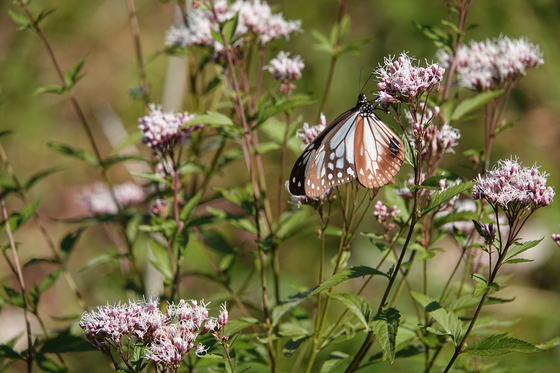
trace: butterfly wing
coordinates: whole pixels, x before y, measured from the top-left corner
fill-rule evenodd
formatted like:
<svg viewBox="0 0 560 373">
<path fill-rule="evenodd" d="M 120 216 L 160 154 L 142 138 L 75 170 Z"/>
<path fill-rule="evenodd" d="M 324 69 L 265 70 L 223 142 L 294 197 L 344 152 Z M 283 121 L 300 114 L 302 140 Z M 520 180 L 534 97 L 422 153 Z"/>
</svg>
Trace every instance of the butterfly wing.
<svg viewBox="0 0 560 373">
<path fill-rule="evenodd" d="M 354 108 L 340 115 L 311 143 L 305 149 L 294 165 L 289 180 L 289 192 L 294 195 L 306 195 L 312 198 L 317 198 L 321 196 L 330 188 L 350 181 L 356 178 L 353 152 L 355 128 L 355 122 L 359 114 L 359 109 Z"/>
<path fill-rule="evenodd" d="M 404 148 L 402 142 L 396 134 L 372 112 L 364 115 L 360 115 L 357 121 L 356 134 L 354 137 L 354 147 L 357 176 L 359 182 L 364 186 L 368 188 L 380 187 L 388 183 L 398 172 L 404 160 Z"/>
</svg>

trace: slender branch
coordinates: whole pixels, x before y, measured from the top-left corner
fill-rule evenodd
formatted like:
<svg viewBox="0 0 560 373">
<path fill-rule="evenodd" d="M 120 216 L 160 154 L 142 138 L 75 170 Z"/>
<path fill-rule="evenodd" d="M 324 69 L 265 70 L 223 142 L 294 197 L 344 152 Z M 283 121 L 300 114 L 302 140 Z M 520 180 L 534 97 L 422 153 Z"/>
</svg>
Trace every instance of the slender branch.
<svg viewBox="0 0 560 373">
<path fill-rule="evenodd" d="M 150 101 L 149 94 L 149 90 L 143 58 L 141 42 L 140 35 L 140 31 L 136 12 L 134 0 L 126 0 L 127 7 L 130 25 L 134 43 L 134 46 L 140 81 L 142 93 L 142 97 L 144 101 L 146 108 Z"/>
</svg>

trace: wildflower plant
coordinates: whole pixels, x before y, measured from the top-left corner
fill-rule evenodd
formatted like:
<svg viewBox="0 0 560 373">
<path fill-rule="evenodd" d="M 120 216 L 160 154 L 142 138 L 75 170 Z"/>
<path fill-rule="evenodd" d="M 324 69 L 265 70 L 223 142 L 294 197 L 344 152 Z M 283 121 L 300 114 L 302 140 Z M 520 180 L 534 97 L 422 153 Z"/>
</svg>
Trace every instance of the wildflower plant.
<svg viewBox="0 0 560 373">
<path fill-rule="evenodd" d="M 405 42 L 371 69 L 375 91 L 366 93 L 377 114 L 400 137 L 405 155 L 401 172 L 387 186 L 369 189 L 355 181 L 335 186 L 318 198 L 291 195 L 285 186 L 292 160 L 329 128 L 325 113 L 339 106 L 330 93 L 341 57 L 358 54 L 370 38 L 353 40 L 347 1 L 340 1 L 338 19 L 328 36 L 314 29 L 315 48 L 295 54 L 290 47 L 300 34 L 313 29 L 261 0 L 161 1 L 160 7 L 172 7 L 182 18 L 159 36 L 160 45 L 145 56 L 134 1 L 126 1 L 134 43 L 139 85 L 129 91 L 140 105 L 125 110 L 131 134 L 110 152 L 99 146 L 101 139 L 75 88 L 87 59 L 80 59 L 69 72 L 62 71 L 58 51 L 43 26 L 50 11 L 39 12 L 29 1 L 17 0 L 9 15 L 23 29 L 35 32 L 45 47 L 60 83 L 41 86 L 36 92 L 66 95 L 90 146 L 49 141 L 47 147 L 94 170 L 101 181 L 74 197 L 84 210 L 55 221 L 70 230 L 58 242 L 28 190 L 47 176 L 63 170 L 57 167 L 41 171 L 22 183 L 1 146 L 0 159 L 6 171 L 0 182 L 0 198 L 4 237 L 1 248 L 8 269 L 0 296 L 0 317 L 8 306 L 20 309 L 25 321 L 19 332 L 24 341 L 0 339 L 0 370 L 66 372 L 73 370 L 129 372 L 353 372 L 400 361 L 408 372 L 493 371 L 479 356 L 541 352 L 558 344 L 558 338 L 538 345 L 505 335 L 508 323 L 488 322 L 487 304 L 505 307 L 514 300 L 501 296 L 504 269 L 524 264 L 541 240 L 524 240 L 525 229 L 556 196 L 545 167 L 524 167 L 514 155 L 498 161 L 491 157 L 495 141 L 512 123 L 504 123 L 507 105 L 517 83 L 545 61 L 539 46 L 524 38 L 502 37 L 465 43 L 470 0 L 446 1 L 448 32 L 418 23 L 418 29 L 434 41 L 434 56 L 413 56 Z M 183 61 L 186 71 L 167 73 L 187 96 L 172 108 L 151 75 L 152 62 L 170 57 Z M 57 314 L 53 325 L 48 290 L 60 288 L 74 298 L 80 315 Z M 25 256 L 28 244 L 23 230 L 32 220 L 49 248 L 50 257 Z M 306 74 L 319 72 L 314 52 L 328 68 L 324 87 L 309 87 Z M 482 115 L 483 129 L 463 127 L 461 122 Z M 201 297 L 223 306 L 212 313 Z M 49 265 L 31 276 L 30 266 Z M 96 360 L 79 360 L 86 350 Z M 345 152 L 357 151 L 348 140 Z M 560 245 L 560 235 L 552 234 L 553 242 Z M 483 138 L 484 144 L 473 143 L 472 138 Z M 463 154 L 464 145 L 476 148 Z"/>
</svg>

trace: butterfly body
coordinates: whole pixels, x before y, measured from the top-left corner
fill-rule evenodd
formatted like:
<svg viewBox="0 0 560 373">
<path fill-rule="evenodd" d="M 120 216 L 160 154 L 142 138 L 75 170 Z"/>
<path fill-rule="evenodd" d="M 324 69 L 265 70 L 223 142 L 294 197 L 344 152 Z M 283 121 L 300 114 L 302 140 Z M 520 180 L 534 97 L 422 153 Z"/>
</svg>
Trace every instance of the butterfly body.
<svg viewBox="0 0 560 373">
<path fill-rule="evenodd" d="M 312 198 L 317 198 L 323 195 L 331 188 L 357 179 L 364 186 L 368 188 L 380 187 L 388 183 L 398 172 L 404 160 L 404 151 L 402 142 L 396 134 L 375 115 L 373 107 L 367 100 L 365 95 L 361 93 L 355 108 L 347 111 L 338 117 L 306 147 L 296 162 L 290 175 L 289 184 L 290 193 L 294 195 L 305 195 Z"/>
</svg>

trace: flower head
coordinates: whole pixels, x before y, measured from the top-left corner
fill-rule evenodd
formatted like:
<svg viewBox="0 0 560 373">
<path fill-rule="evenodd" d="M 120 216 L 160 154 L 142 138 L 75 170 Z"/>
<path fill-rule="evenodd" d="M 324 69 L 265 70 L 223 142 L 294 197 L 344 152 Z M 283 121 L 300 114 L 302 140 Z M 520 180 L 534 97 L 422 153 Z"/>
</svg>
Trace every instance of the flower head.
<svg viewBox="0 0 560 373">
<path fill-rule="evenodd" d="M 110 190 L 105 184 L 100 183 L 96 183 L 93 190 L 87 189 L 77 198 L 85 211 L 94 215 L 111 214 L 116 214 L 118 210 Z M 142 188 L 139 186 L 131 182 L 126 182 L 126 183 L 114 186 L 113 191 L 118 204 L 122 207 L 129 207 L 139 205 L 145 200 L 146 196 Z"/>
<path fill-rule="evenodd" d="M 314 126 L 310 126 L 306 121 L 303 125 L 303 128 L 297 130 L 297 136 L 303 141 L 302 148 L 303 149 L 308 145 L 325 129 L 327 125 L 326 118 L 322 112 L 320 118 L 320 123 Z"/>
<path fill-rule="evenodd" d="M 410 103 L 421 96 L 424 93 L 432 89 L 442 80 L 445 69 L 436 64 L 432 64 L 426 67 L 414 66 L 413 63 L 415 59 L 408 56 L 405 51 L 395 60 L 390 57 L 384 59 L 384 65 L 379 67 L 374 71 L 379 81 L 378 86 L 380 93 L 377 100 L 385 110 L 395 102 L 401 102 Z"/>
<path fill-rule="evenodd" d="M 560 234 L 552 234 L 551 236 L 554 242 L 559 246 L 560 246 Z"/>
<path fill-rule="evenodd" d="M 149 104 L 150 111 L 149 115 L 140 118 L 138 127 L 142 133 L 142 141 L 151 149 L 154 154 L 165 155 L 173 151 L 176 146 L 183 145 L 186 140 L 192 136 L 192 132 L 199 130 L 204 126 L 200 124 L 193 126 L 184 126 L 188 121 L 192 120 L 195 116 L 186 112 L 182 113 L 172 113 L 174 112 L 165 113 L 161 111 L 161 107 L 153 104 Z"/>
<path fill-rule="evenodd" d="M 219 31 L 219 25 L 233 19 L 237 15 L 237 24 L 234 35 L 237 39 L 236 44 L 240 44 L 243 40 L 242 36 L 253 37 L 262 45 L 268 44 L 270 41 L 284 37 L 288 38 L 291 33 L 300 30 L 301 21 L 286 21 L 280 13 L 272 13 L 270 6 L 266 3 L 259 0 L 249 1 L 237 0 L 230 4 L 225 0 L 215 0 L 214 5 L 214 10 L 202 7 L 195 8 L 189 13 L 186 26 L 177 27 L 173 26 L 167 31 L 165 38 L 165 46 L 184 46 L 197 45 L 207 47 L 216 52 L 223 50 L 223 44 L 213 38 L 212 31 Z"/>
<path fill-rule="evenodd" d="M 551 202 L 555 194 L 552 188 L 546 186 L 548 174 L 542 172 L 535 166 L 529 168 L 523 167 L 515 159 L 508 159 L 499 161 L 499 166 L 488 172 L 486 176 L 480 176 L 476 179 L 477 183 L 474 187 L 473 194 L 473 199 L 485 199 L 495 208 L 502 209 L 509 218 L 515 218 L 526 209 L 533 211 L 541 207 L 546 206 Z"/>
<path fill-rule="evenodd" d="M 271 74 L 273 79 L 281 80 L 282 81 L 287 80 L 291 81 L 300 79 L 302 75 L 301 72 L 305 66 L 300 56 L 298 54 L 292 58 L 289 57 L 291 53 L 282 51 L 281 50 L 276 57 L 269 62 L 269 65 L 264 66 L 264 69 L 269 71 Z"/>
<path fill-rule="evenodd" d="M 482 91 L 492 90 L 502 87 L 505 83 L 525 74 L 528 68 L 541 66 L 544 62 L 539 46 L 531 43 L 525 38 L 512 39 L 503 35 L 496 39 L 479 42 L 471 41 L 468 46 L 464 45 L 457 51 L 457 69 L 459 82 L 462 86 L 473 90 Z M 453 56 L 439 49 L 438 58 L 444 64 L 449 66 Z"/>
</svg>

